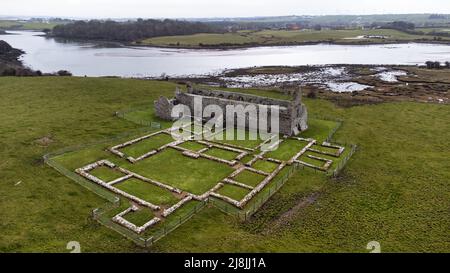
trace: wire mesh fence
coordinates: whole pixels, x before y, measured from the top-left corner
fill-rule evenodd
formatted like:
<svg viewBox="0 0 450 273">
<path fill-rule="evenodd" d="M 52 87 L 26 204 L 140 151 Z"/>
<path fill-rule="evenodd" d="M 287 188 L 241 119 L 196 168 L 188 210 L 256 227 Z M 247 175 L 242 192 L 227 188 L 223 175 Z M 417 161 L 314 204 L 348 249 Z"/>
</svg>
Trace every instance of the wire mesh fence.
<svg viewBox="0 0 450 273">
<path fill-rule="evenodd" d="M 327 172 L 327 174 L 328 176 L 337 177 L 342 170 L 350 159 L 354 154 L 357 151 L 358 147 L 356 144 L 352 144 L 350 145 L 351 149 L 350 152 L 340 161 L 334 170 L 331 170 Z M 344 144 L 339 144 L 338 142 L 338 145 L 347 146 Z"/>
<path fill-rule="evenodd" d="M 337 123 L 337 124 L 330 132 L 326 139 L 326 142 L 332 143 L 341 146 L 346 147 L 350 147 L 350 153 L 347 154 L 343 159 L 339 161 L 338 165 L 333 169 L 326 172 L 327 176 L 337 177 L 339 174 L 343 169 L 349 160 L 354 154 L 357 150 L 358 146 L 356 144 L 339 142 L 340 141 L 333 140 L 333 138 L 336 132 L 343 126 L 344 122 L 342 119 L 338 119 L 324 116 L 316 115 L 311 115 L 311 118 L 325 120 L 333 121 Z"/>
<path fill-rule="evenodd" d="M 200 202 L 192 208 L 177 216 L 170 216 L 159 223 L 154 227 L 152 227 L 146 232 L 142 234 L 138 234 L 112 221 L 113 214 L 116 214 L 117 209 L 121 207 L 121 202 L 116 200 L 115 202 L 107 204 L 99 208 L 94 209 L 92 212 L 92 217 L 104 226 L 117 232 L 142 247 L 149 247 L 159 240 L 163 238 L 186 222 L 206 206 L 207 202 Z"/>
<path fill-rule="evenodd" d="M 88 180 L 80 176 L 73 171 L 69 170 L 59 163 L 52 158 L 50 158 L 48 154 L 44 158 L 45 163 L 53 168 L 68 178 L 74 181 L 80 185 L 95 193 L 100 196 L 111 202 L 115 202 L 118 196 L 100 187 Z"/>
<path fill-rule="evenodd" d="M 122 208 L 124 211 L 129 205 L 125 201 L 115 194 L 88 180 L 67 168 L 56 160 L 57 157 L 69 153 L 78 151 L 99 145 L 107 144 L 127 138 L 145 133 L 151 133 L 155 131 L 153 128 L 143 128 L 88 144 L 78 145 L 64 148 L 47 154 L 43 156 L 44 162 L 66 177 L 87 189 L 104 198 L 109 201 L 100 207 L 93 210 L 91 217 L 103 225 L 114 230 L 120 234 L 133 241 L 140 246 L 145 247 L 151 246 L 155 242 L 174 230 L 184 223 L 204 207 L 207 202 L 201 202 L 189 210 L 184 210 L 184 213 L 175 217 L 169 216 L 168 220 L 160 222 L 156 227 L 155 232 L 151 237 L 147 238 L 132 231 L 112 221 L 112 217 L 119 212 L 117 210 L 123 206 L 127 206 Z"/>
<path fill-rule="evenodd" d="M 162 224 L 152 236 L 147 241 L 149 245 L 150 245 L 156 242 L 164 237 L 176 229 L 187 221 L 191 218 L 206 206 L 207 202 L 207 200 L 203 201 L 198 203 L 198 204 L 188 211 L 184 213 L 180 216 L 175 217 L 174 219 L 170 220 L 165 223 Z"/>
<path fill-rule="evenodd" d="M 118 117 L 134 123 L 139 125 L 144 126 L 150 127 L 154 129 L 161 129 L 162 127 L 161 123 L 154 121 L 153 122 L 150 118 L 150 111 L 148 114 L 148 118 L 150 119 L 142 119 L 132 113 L 135 113 L 141 111 L 147 111 L 151 108 L 147 105 L 141 105 L 143 106 L 138 106 L 124 110 L 118 111 L 114 114 Z"/>
<path fill-rule="evenodd" d="M 254 197 L 246 207 L 242 210 L 237 208 L 233 206 L 228 203 L 222 201 L 215 198 L 209 198 L 208 202 L 214 206 L 227 214 L 235 216 L 239 218 L 240 220 L 245 221 L 247 220 L 256 212 L 278 191 L 289 179 L 299 168 L 305 168 L 301 164 L 295 163 L 290 167 L 289 167 L 286 173 L 279 177 L 276 177 L 264 190 Z"/>
<path fill-rule="evenodd" d="M 334 135 L 342 126 L 344 122 L 342 119 L 338 119 L 325 116 L 317 115 L 310 115 L 310 118 L 314 119 L 330 121 L 336 122 L 337 124 L 330 132 L 325 140 L 327 142 L 332 142 Z"/>
<path fill-rule="evenodd" d="M 140 119 L 137 115 L 132 115 L 133 112 L 146 110 L 146 106 L 129 109 L 124 111 L 116 112 L 116 116 L 144 126 L 145 127 L 102 140 L 93 143 L 73 146 L 69 147 L 47 154 L 43 157 L 46 164 L 50 166 L 65 176 L 109 201 L 108 203 L 92 211 L 92 218 L 101 224 L 117 232 L 123 236 L 131 240 L 141 247 L 148 247 L 152 245 L 157 241 L 176 229 L 205 207 L 208 203 L 228 214 L 233 215 L 244 221 L 248 219 L 266 203 L 290 178 L 299 168 L 305 168 L 303 165 L 296 163 L 287 168 L 287 172 L 276 178 L 246 206 L 244 210 L 239 209 L 221 200 L 215 198 L 211 198 L 199 203 L 192 208 L 184 211 L 181 215 L 170 217 L 157 224 L 149 233 L 142 234 L 138 234 L 112 221 L 112 217 L 121 209 L 129 205 L 129 201 L 121 198 L 111 192 L 80 176 L 73 171 L 68 169 L 57 161 L 55 157 L 71 152 L 77 151 L 98 145 L 109 143 L 145 133 L 152 133 L 161 128 L 161 124 L 153 121 Z M 351 144 L 351 150 L 335 169 L 326 173 L 331 176 L 337 176 L 357 149 L 356 145 Z M 326 141 L 331 142 L 335 133 L 343 124 L 343 120 L 332 119 L 325 117 L 314 116 L 313 118 L 334 121 L 338 123 L 329 134 Z M 349 146 L 345 144 L 336 143 L 339 145 Z"/>
</svg>

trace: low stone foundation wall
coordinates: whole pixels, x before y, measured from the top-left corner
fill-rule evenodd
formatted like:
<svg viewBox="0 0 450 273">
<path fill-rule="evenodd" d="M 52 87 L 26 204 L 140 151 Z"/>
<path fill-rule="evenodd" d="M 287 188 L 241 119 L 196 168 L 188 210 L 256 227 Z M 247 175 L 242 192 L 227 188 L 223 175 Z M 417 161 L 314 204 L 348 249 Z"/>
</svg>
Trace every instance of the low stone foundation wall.
<svg viewBox="0 0 450 273">
<path fill-rule="evenodd" d="M 148 222 L 144 224 L 145 225 L 139 227 L 123 218 L 126 214 L 134 212 L 139 210 L 140 209 L 135 206 L 133 206 L 113 217 L 112 220 L 113 221 L 129 229 L 138 234 L 140 234 L 144 232 L 150 227 L 158 223 L 161 219 L 157 217 L 155 217 Z"/>
<path fill-rule="evenodd" d="M 193 200 L 204 202 L 211 197 L 220 199 L 242 210 L 257 194 L 264 190 L 275 177 L 287 166 L 295 163 L 326 172 L 332 165 L 334 161 L 321 157 L 308 154 L 307 157 L 325 163 L 319 166 L 298 160 L 308 151 L 318 154 L 339 157 L 344 151 L 344 147 L 324 142 L 321 146 L 336 150 L 336 153 L 315 149 L 313 145 L 317 145 L 317 140 L 297 137 L 286 137 L 281 138 L 271 146 L 279 145 L 288 139 L 307 142 L 305 146 L 287 161 L 265 157 L 269 150 L 262 151 L 245 164 L 239 163 L 244 158 L 257 150 L 224 143 L 218 143 L 211 141 L 195 140 L 193 134 L 189 139 L 176 140 L 144 154 L 137 158 L 128 157 L 127 160 L 133 163 L 154 155 L 168 148 L 172 148 L 193 159 L 203 158 L 231 166 L 236 169 L 231 174 L 219 182 L 211 189 L 200 195 L 196 195 L 143 176 L 118 166 L 107 160 L 101 160 L 87 165 L 76 170 L 77 173 L 89 180 L 133 202 L 133 206 L 113 217 L 113 221 L 139 234 L 168 217 L 187 203 Z M 141 199 L 113 186 L 133 178 L 148 183 L 176 194 L 179 201 L 170 208 L 164 208 Z M 139 227 L 123 218 L 127 213 L 131 213 L 140 209 L 147 208 L 157 212 L 155 217 L 142 226 Z M 123 176 L 112 181 L 106 182 L 90 174 L 91 171 L 102 166 L 121 172 Z M 118 150 L 120 149 L 159 134 L 167 134 L 176 129 L 172 128 L 134 139 L 108 149 L 114 154 L 122 158 L 127 156 Z M 227 184 L 245 189 L 250 192 L 241 200 L 236 200 L 217 192 Z M 248 171 L 264 177 L 256 186 L 250 186 L 243 181 L 239 182 L 234 179 L 244 171 Z M 220 149 L 238 154 L 232 161 L 206 154 L 210 149 Z M 265 161 L 277 164 L 275 170 L 270 173 L 265 171 L 256 169 L 252 167 L 259 160 Z M 179 146 L 187 141 L 191 141 L 206 146 L 198 151 L 193 151 Z M 259 149 L 273 139 L 273 137 L 258 145 Z M 191 125 L 183 125 L 184 128 Z"/>
<path fill-rule="evenodd" d="M 163 217 L 167 217 L 178 209 L 184 205 L 188 202 L 192 200 L 194 198 L 191 196 L 187 196 L 179 202 L 170 208 L 164 211 L 162 214 Z"/>
</svg>

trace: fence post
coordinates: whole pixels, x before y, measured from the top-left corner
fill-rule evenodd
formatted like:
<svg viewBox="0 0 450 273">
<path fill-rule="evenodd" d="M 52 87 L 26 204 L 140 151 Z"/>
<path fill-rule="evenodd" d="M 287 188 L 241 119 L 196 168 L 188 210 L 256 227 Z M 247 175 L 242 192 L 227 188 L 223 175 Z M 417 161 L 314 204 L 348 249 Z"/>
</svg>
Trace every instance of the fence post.
<svg viewBox="0 0 450 273">
<path fill-rule="evenodd" d="M 146 248 L 147 246 L 147 242 L 144 238 L 140 237 L 139 236 L 139 241 L 142 242 L 144 247 Z"/>
</svg>

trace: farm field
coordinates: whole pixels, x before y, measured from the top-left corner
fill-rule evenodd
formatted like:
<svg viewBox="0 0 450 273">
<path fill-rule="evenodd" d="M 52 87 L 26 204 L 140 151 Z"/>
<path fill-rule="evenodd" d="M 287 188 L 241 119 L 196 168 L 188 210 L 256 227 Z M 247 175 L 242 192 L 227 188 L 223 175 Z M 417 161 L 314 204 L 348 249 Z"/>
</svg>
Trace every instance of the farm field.
<svg viewBox="0 0 450 273">
<path fill-rule="evenodd" d="M 344 120 L 342 127 L 335 133 L 334 140 L 344 143 L 357 143 L 359 148 L 336 180 L 306 168 L 295 173 L 275 195 L 247 222 L 238 221 L 214 207 L 203 209 L 190 220 L 155 244 L 149 251 L 162 252 L 236 251 L 261 252 L 366 252 L 365 245 L 374 239 L 381 243 L 383 252 L 405 251 L 410 252 L 448 252 L 450 246 L 447 237 L 450 218 L 448 211 L 450 196 L 447 190 L 450 173 L 448 163 L 450 128 L 447 119 L 450 109 L 448 105 L 402 102 L 339 108 L 325 100 L 304 98 L 311 115 L 332 117 Z M 43 163 L 42 155 L 70 146 L 106 140 L 122 133 L 137 130 L 143 126 L 114 116 L 117 110 L 150 104 L 161 95 L 171 96 L 176 85 L 168 82 L 99 78 L 6 78 L 0 80 L 0 120 L 1 124 L 0 173 L 2 177 L 0 190 L 2 211 L 0 252 L 66 252 L 66 243 L 75 240 L 80 242 L 84 252 L 139 252 L 144 250 L 115 232 L 89 219 L 90 211 L 105 204 L 104 199 L 75 183 Z M 330 128 L 333 124 L 311 120 L 311 128 Z M 150 215 L 131 214 L 128 219 L 139 222 Z M 82 158 L 108 156 L 107 151 L 97 151 Z M 174 201 L 170 196 L 161 197 L 160 202 L 170 204 Z M 100 171 L 100 175 L 113 179 L 115 174 Z M 72 158 L 68 164 L 83 165 Z M 271 166 L 257 166 L 267 170 Z M 134 184 L 124 188 L 135 188 Z M 324 136 L 323 131 L 316 134 Z"/>
<path fill-rule="evenodd" d="M 29 30 L 40 31 L 46 29 L 51 29 L 57 25 L 59 24 L 57 23 L 53 23 L 37 22 L 21 21 L 1 20 L 0 21 L 0 29 L 19 30 Z"/>
<path fill-rule="evenodd" d="M 172 36 L 149 38 L 138 42 L 138 44 L 146 45 L 180 47 L 211 47 L 216 46 L 220 47 L 237 46 L 261 46 L 284 45 L 302 44 L 328 42 L 343 44 L 359 44 L 382 43 L 393 43 L 404 42 L 425 41 L 432 42 L 435 38 L 430 35 L 415 35 L 391 29 L 380 29 L 368 30 L 355 29 L 351 30 L 323 30 L 319 31 L 311 30 L 297 30 L 293 31 L 281 30 L 245 31 L 240 31 L 235 33 L 215 34 L 200 34 L 180 36 Z M 373 36 L 386 36 L 386 39 L 372 38 L 362 38 L 366 35 Z M 442 37 L 442 41 L 450 41 L 449 37 Z"/>
</svg>

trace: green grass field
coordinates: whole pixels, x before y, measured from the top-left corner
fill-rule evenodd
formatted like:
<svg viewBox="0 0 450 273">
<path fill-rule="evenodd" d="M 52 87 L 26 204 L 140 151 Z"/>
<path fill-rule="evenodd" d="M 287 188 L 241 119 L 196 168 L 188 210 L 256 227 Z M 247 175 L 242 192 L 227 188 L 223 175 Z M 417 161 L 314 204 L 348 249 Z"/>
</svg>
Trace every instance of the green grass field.
<svg viewBox="0 0 450 273">
<path fill-rule="evenodd" d="M 365 247 L 369 241 L 379 241 L 383 252 L 448 252 L 450 248 L 448 237 L 450 196 L 449 190 L 450 168 L 448 158 L 450 133 L 449 106 L 408 102 L 338 108 L 328 101 L 304 99 L 309 111 L 312 115 L 337 117 L 346 121 L 334 137 L 339 142 L 358 143 L 359 149 L 336 181 L 306 168 L 298 172 L 256 213 L 251 221 L 242 224 L 215 208 L 205 208 L 186 223 L 153 246 L 151 252 L 212 252 L 216 251 L 275 252 L 367 252 Z M 68 241 L 79 241 L 83 252 L 135 252 L 143 250 L 115 232 L 87 219 L 93 209 L 104 204 L 105 200 L 75 183 L 43 163 L 42 155 L 69 146 L 98 141 L 141 127 L 136 124 L 113 116 L 114 111 L 146 103 L 150 104 L 161 95 L 173 96 L 175 84 L 164 82 L 121 79 L 45 77 L 41 78 L 0 78 L 0 141 L 0 182 L 1 252 L 67 252 L 66 245 Z M 99 157 L 107 157 L 108 152 L 91 154 L 88 150 L 79 157 L 89 163 Z M 79 158 L 73 157 L 62 162 L 77 167 L 83 165 Z M 52 140 L 46 148 L 36 142 L 45 136 Z M 306 200 L 312 200 L 308 206 L 296 206 Z"/>
<path fill-rule="evenodd" d="M 434 37 L 430 35 L 414 35 L 399 31 L 390 29 L 380 29 L 368 30 L 354 29 L 352 30 L 323 30 L 319 31 L 311 30 L 300 30 L 296 31 L 278 30 L 248 31 L 242 31 L 234 33 L 216 34 L 200 34 L 180 36 L 174 36 L 158 37 L 142 40 L 139 44 L 148 45 L 164 46 L 187 47 L 218 46 L 234 46 L 257 45 L 272 45 L 295 44 L 323 42 L 330 42 L 350 44 L 361 43 L 374 43 L 405 42 L 417 40 L 422 40 L 433 41 Z M 385 39 L 368 38 L 366 39 L 359 39 L 356 37 L 365 35 L 378 35 L 389 36 Z M 443 40 L 450 41 L 450 38 L 442 37 Z"/>
<path fill-rule="evenodd" d="M 35 30 L 37 31 L 47 29 L 51 29 L 57 25 L 59 24 L 57 23 L 51 23 L 37 22 L 21 21 L 1 20 L 0 21 L 0 29 L 4 29 L 23 30 Z"/>
</svg>

